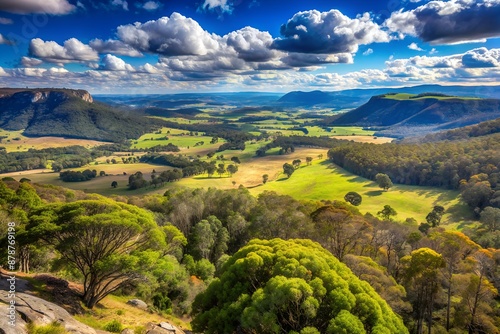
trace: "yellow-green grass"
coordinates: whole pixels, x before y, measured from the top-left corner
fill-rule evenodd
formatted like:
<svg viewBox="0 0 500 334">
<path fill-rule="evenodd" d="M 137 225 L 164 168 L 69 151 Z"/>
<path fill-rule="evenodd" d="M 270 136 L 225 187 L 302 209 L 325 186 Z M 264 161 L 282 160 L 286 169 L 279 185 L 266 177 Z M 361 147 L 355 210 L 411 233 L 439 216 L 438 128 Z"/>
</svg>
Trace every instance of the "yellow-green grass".
<svg viewBox="0 0 500 334">
<path fill-rule="evenodd" d="M 417 95 L 414 94 L 404 93 L 393 94 L 384 95 L 384 98 L 388 99 L 401 100 L 416 100 L 431 99 L 429 98 L 440 100 L 460 99 L 463 100 L 478 100 L 481 98 L 472 97 L 444 96 L 440 96 L 428 95 L 415 98 L 411 98 Z"/>
<path fill-rule="evenodd" d="M 87 148 L 91 148 L 99 145 L 108 144 L 108 143 L 100 141 L 80 139 L 56 137 L 49 136 L 33 138 L 24 136 L 22 134 L 23 130 L 17 131 L 8 131 L 0 129 L 0 136 L 5 136 L 8 138 L 3 138 L 0 144 L 3 147 L 9 152 L 18 152 L 27 151 L 30 149 L 34 149 L 38 150 L 46 148 L 51 148 L 64 147 L 74 145 L 79 145 Z"/>
<path fill-rule="evenodd" d="M 292 196 L 296 198 L 316 200 L 342 200 L 346 193 L 352 191 L 358 192 L 363 198 L 362 204 L 358 207 L 363 214 L 369 212 L 375 215 L 387 204 L 394 208 L 398 213 L 396 220 L 403 221 L 407 218 L 413 217 L 419 222 L 425 222 L 425 217 L 432 209 L 434 205 L 441 205 L 448 209 L 442 220 L 444 225 L 472 219 L 466 206 L 458 200 L 459 192 L 436 188 L 400 185 L 396 185 L 388 191 L 381 190 L 376 183 L 348 172 L 337 166 L 325 161 L 320 162 L 313 160 L 313 164 L 309 166 L 302 166 L 294 172 L 289 180 L 281 173 L 276 180 L 271 181 L 264 185 L 250 189 L 251 193 L 255 195 L 267 190 Z"/>
<path fill-rule="evenodd" d="M 372 136 L 375 132 L 371 130 L 366 130 L 361 127 L 343 126 L 334 126 L 329 134 L 333 136 L 349 136 L 353 135 L 366 136 Z"/>
<path fill-rule="evenodd" d="M 331 136 L 331 138 L 351 141 L 365 143 L 370 143 L 381 144 L 393 142 L 394 138 L 388 137 L 365 136 L 358 136 L 354 135 L 356 136 Z"/>
<path fill-rule="evenodd" d="M 79 321 L 87 325 L 96 329 L 103 330 L 106 324 L 114 320 L 119 321 L 123 326 L 123 328 L 129 328 L 133 330 L 137 328 L 143 327 L 149 322 L 158 323 L 167 321 L 182 329 L 191 329 L 190 324 L 178 318 L 168 315 L 162 315 L 141 310 L 126 303 L 129 300 L 135 298 L 134 296 L 119 296 L 109 295 L 99 303 L 99 307 L 89 310 L 83 315 L 75 315 L 74 318 Z"/>
</svg>

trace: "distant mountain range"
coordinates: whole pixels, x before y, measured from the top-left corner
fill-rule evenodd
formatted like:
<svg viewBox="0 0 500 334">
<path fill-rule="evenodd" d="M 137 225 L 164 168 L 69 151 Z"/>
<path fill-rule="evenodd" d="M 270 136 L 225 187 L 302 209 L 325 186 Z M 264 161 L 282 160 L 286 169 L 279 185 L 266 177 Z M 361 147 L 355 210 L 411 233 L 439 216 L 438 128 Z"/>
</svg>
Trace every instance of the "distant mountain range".
<svg viewBox="0 0 500 334">
<path fill-rule="evenodd" d="M 106 141 L 118 141 L 126 139 L 137 138 L 144 133 L 158 126 L 159 120 L 150 119 L 136 113 L 123 111 L 95 101 L 87 91 L 67 89 L 22 89 L 0 88 L 0 128 L 8 130 L 24 130 L 23 135 L 36 137 L 43 136 L 58 136 L 72 138 L 92 139 Z"/>
<path fill-rule="evenodd" d="M 370 127 L 378 130 L 379 134 L 400 137 L 416 135 L 448 129 L 457 128 L 493 119 L 500 117 L 500 99 L 467 98 L 451 96 L 435 93 L 424 93 L 419 95 L 405 94 L 387 94 L 372 97 L 367 103 L 338 117 L 324 120 L 322 124 L 331 125 L 344 125 Z"/>
<path fill-rule="evenodd" d="M 500 86 L 452 86 L 430 85 L 420 85 L 418 86 L 395 88 L 355 89 L 329 92 L 323 91 L 314 91 L 308 92 L 296 91 L 285 94 L 277 101 L 277 104 L 290 107 L 307 107 L 326 108 L 347 109 L 357 107 L 367 102 L 372 96 L 390 93 L 402 93 L 419 94 L 429 92 L 447 94 L 457 96 L 465 96 L 487 98 L 495 98 L 500 99 Z"/>
</svg>

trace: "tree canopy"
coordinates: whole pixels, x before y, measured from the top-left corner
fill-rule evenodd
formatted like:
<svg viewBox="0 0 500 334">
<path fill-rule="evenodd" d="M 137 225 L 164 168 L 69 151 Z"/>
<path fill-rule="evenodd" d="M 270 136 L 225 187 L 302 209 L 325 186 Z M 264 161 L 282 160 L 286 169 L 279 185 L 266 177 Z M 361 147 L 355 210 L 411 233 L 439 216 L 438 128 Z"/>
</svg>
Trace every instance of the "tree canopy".
<svg viewBox="0 0 500 334">
<path fill-rule="evenodd" d="M 287 241 L 280 239 L 264 240 L 254 239 L 230 258 L 223 266 L 219 278 L 214 279 L 205 292 L 197 297 L 193 306 L 195 317 L 192 323 L 193 329 L 207 334 L 216 333 L 375 333 L 408 333 L 402 321 L 368 283 L 359 279 L 343 264 L 318 244 L 308 240 L 296 239 Z"/>
</svg>

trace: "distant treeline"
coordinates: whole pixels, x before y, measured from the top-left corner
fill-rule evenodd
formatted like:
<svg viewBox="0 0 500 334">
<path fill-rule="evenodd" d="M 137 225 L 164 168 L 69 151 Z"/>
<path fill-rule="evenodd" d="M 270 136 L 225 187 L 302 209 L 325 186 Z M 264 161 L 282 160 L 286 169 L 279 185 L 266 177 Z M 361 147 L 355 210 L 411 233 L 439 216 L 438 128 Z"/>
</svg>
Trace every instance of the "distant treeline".
<svg viewBox="0 0 500 334">
<path fill-rule="evenodd" d="M 476 138 L 465 141 L 441 142 L 418 144 L 395 144 L 391 143 L 382 145 L 350 142 L 338 142 L 334 148 L 329 150 L 328 155 L 332 162 L 358 175 L 371 179 L 378 173 L 384 173 L 390 176 L 393 182 L 412 185 L 446 187 L 452 189 L 457 189 L 461 179 L 467 180 L 474 175 L 484 173 L 491 178 L 492 185 L 496 186 L 499 175 L 497 166 L 500 166 L 500 134 Z"/>
<path fill-rule="evenodd" d="M 7 152 L 4 150 L 0 151 L 0 173 L 4 173 L 36 169 L 46 168 L 48 160 L 53 160 L 52 166 L 61 166 L 61 168 L 71 168 L 84 166 L 93 160 L 91 152 L 82 146 L 66 146 L 68 147 L 54 148 L 48 148 L 40 150 L 35 150 L 31 149 L 25 152 Z"/>
<path fill-rule="evenodd" d="M 281 136 L 276 139 L 262 147 L 259 148 L 256 152 L 256 156 L 264 156 L 267 151 L 273 148 L 277 147 L 281 147 L 279 154 L 284 154 L 294 152 L 296 146 L 319 147 L 326 148 L 330 148 L 340 142 L 340 140 L 324 137 L 293 136 Z"/>
</svg>

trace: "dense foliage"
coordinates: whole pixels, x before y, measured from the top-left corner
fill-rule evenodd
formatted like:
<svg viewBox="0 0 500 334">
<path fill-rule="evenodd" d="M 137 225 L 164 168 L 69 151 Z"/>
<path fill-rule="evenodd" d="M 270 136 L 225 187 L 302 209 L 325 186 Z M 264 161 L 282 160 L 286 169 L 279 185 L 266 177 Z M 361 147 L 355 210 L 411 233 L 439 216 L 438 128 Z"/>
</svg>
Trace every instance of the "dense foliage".
<svg viewBox="0 0 500 334">
<path fill-rule="evenodd" d="M 451 188 L 455 189 L 459 187 L 459 181 L 463 179 L 468 180 L 471 176 L 482 173 L 488 175 L 492 187 L 496 186 L 499 172 L 496 166 L 500 166 L 500 135 L 494 135 L 481 137 L 465 141 L 442 142 L 419 144 L 395 144 L 391 143 L 379 145 L 362 143 L 339 143 L 327 153 L 331 161 L 356 174 L 373 179 L 377 173 L 386 173 L 394 183 L 434 186 Z"/>
<path fill-rule="evenodd" d="M 197 297 L 193 306 L 196 316 L 192 322 L 193 330 L 209 334 L 215 333 L 322 333 L 408 333 L 402 321 L 373 289 L 368 283 L 360 280 L 342 263 L 319 245 L 307 240 L 253 240 L 227 260 L 220 273 L 220 278 L 213 281 L 204 293 Z"/>
</svg>

